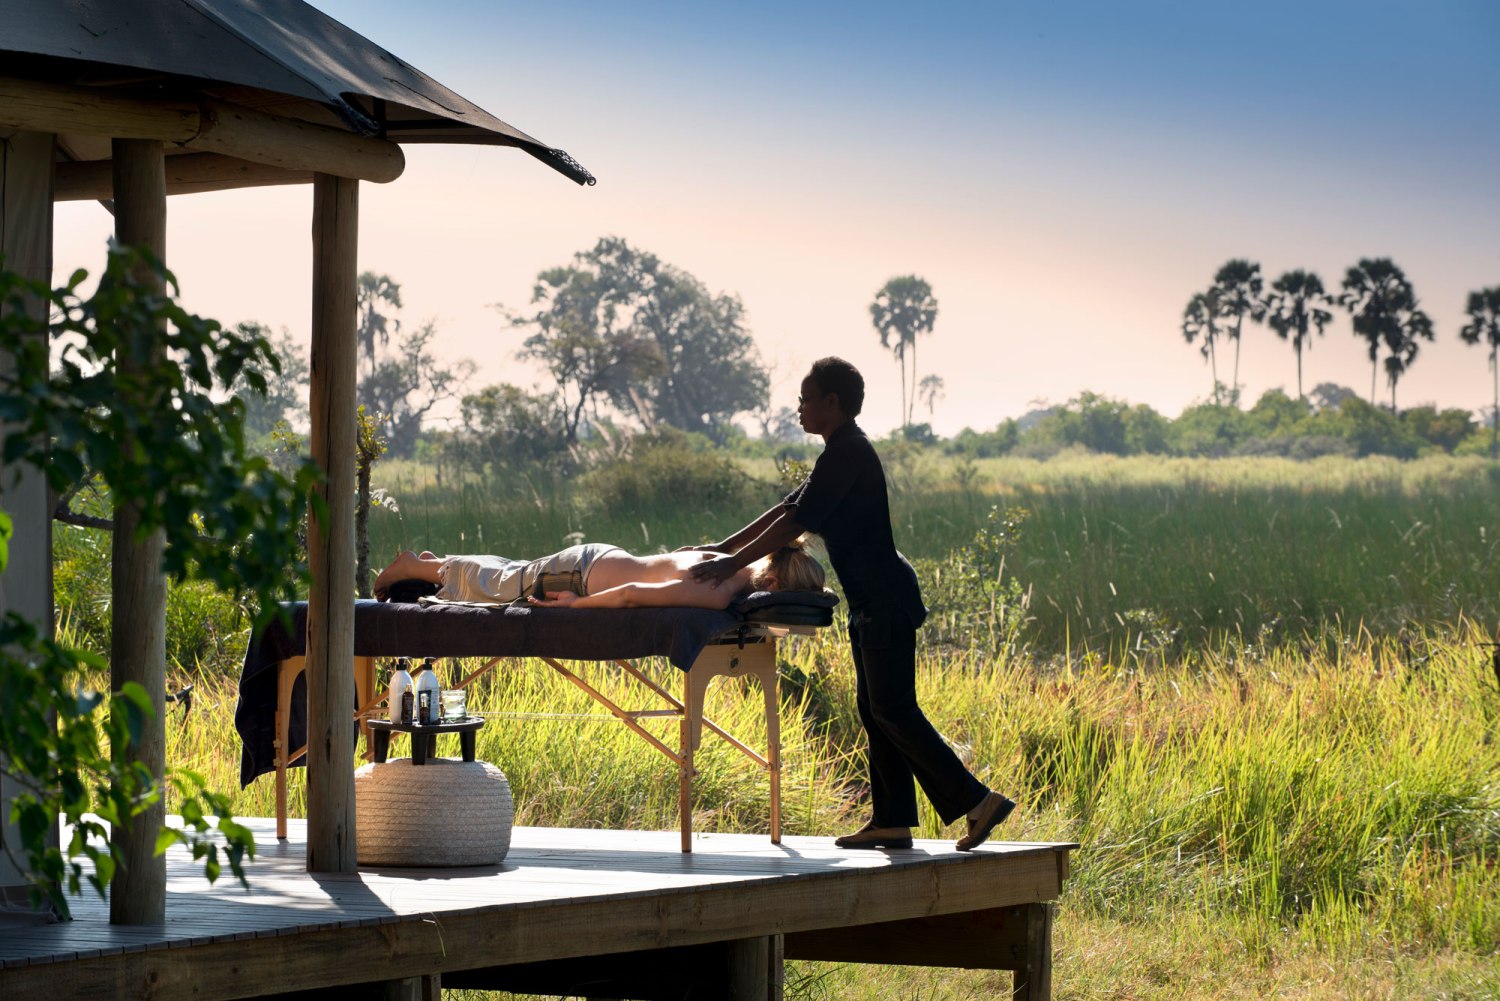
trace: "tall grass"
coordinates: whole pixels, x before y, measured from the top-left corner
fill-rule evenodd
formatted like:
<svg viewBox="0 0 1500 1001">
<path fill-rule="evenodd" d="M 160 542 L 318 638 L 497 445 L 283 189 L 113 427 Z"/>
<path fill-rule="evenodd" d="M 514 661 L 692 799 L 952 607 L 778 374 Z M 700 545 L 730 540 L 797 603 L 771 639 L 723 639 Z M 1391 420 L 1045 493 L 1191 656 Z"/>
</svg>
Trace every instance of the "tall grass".
<svg viewBox="0 0 1500 1001">
<path fill-rule="evenodd" d="M 921 453 L 890 463 L 898 541 L 914 555 L 936 558 L 971 540 L 992 504 L 1025 506 L 1032 513 L 1008 569 L 1032 591 L 1027 642 L 995 653 L 929 645 L 919 663 L 919 697 L 930 717 L 984 780 L 1022 803 L 1004 838 L 1079 842 L 1058 925 L 1058 990 L 1062 997 L 1500 996 L 1500 686 L 1485 652 L 1500 605 L 1494 545 L 1500 522 L 1500 467 L 1482 461 L 1080 460 L 992 460 L 971 471 Z M 676 772 L 669 761 L 612 720 L 591 720 L 596 705 L 542 664 L 512 660 L 471 688 L 471 703 L 493 716 L 479 735 L 479 754 L 508 772 L 523 824 L 665 829 L 675 827 Z M 382 470 L 401 512 L 375 511 L 376 554 L 400 546 L 531 554 L 559 547 L 570 531 L 644 551 L 721 534 L 761 510 L 768 498 L 748 487 L 742 510 L 604 510 L 572 495 L 570 486 L 472 476 L 460 486 L 396 463 Z M 786 830 L 829 835 L 862 823 L 868 812 L 861 733 L 842 628 L 781 646 Z M 238 741 L 231 727 L 240 617 L 229 598 L 173 589 L 175 670 L 198 683 L 193 712 L 168 719 L 169 762 L 201 771 L 220 790 L 237 787 Z M 1004 989 L 996 975 L 793 964 L 793 997 L 971 997 Z M 698 830 L 764 831 L 767 815 L 765 777 L 732 749 L 706 736 L 696 785 Z M 98 649 L 107 615 L 107 560 L 84 532 L 58 531 L 56 581 L 65 638 Z M 707 712 L 753 744 L 763 740 L 760 694 L 751 683 L 716 683 Z M 600 666 L 589 679 L 622 705 L 646 707 L 631 682 Z M 264 777 L 235 796 L 239 814 L 270 815 L 273 783 Z M 922 800 L 920 836 L 954 837 Z M 301 770 L 292 782 L 292 812 L 303 811 Z"/>
<path fill-rule="evenodd" d="M 982 662 L 951 655 L 926 657 L 919 663 L 919 696 L 929 715 L 984 780 L 1023 804 L 1002 835 L 1011 840 L 1078 841 L 1059 927 L 1198 929 L 1230 946 L 1215 962 L 1238 964 L 1257 977 L 1288 955 L 1319 954 L 1342 965 L 1399 957 L 1408 965 L 1494 962 L 1500 943 L 1500 753 L 1500 693 L 1476 629 L 1467 627 L 1398 641 L 1372 640 L 1269 649 L 1251 660 L 1230 648 L 1203 651 L 1193 666 L 1145 667 L 1129 661 L 1045 671 L 1026 659 Z M 479 735 L 479 755 L 507 771 L 523 824 L 652 829 L 675 827 L 676 773 L 670 762 L 613 720 L 594 720 L 595 705 L 542 664 L 512 660 L 470 690 L 474 703 L 492 718 Z M 851 673 L 837 630 L 783 645 L 785 816 L 788 833 L 828 835 L 862 823 L 868 809 Z M 765 831 L 767 812 L 765 776 L 729 747 L 709 736 L 699 757 L 695 824 L 699 830 Z M 202 771 L 221 789 L 236 785 L 231 685 L 203 690 L 191 714 L 169 720 L 169 760 Z M 721 682 L 712 689 L 708 714 L 753 743 L 763 740 L 760 694 L 752 683 Z M 644 707 L 639 691 L 615 669 L 600 667 L 590 677 L 617 702 Z M 272 780 L 265 776 L 238 795 L 236 810 L 250 816 L 272 811 Z M 811 997 L 816 983 L 847 985 L 844 973 L 812 964 L 797 968 Z M 920 837 L 955 837 L 921 800 Z M 304 809 L 301 771 L 293 771 L 292 812 Z"/>
<path fill-rule="evenodd" d="M 996 459 L 970 464 L 931 452 L 897 448 L 886 457 L 897 543 L 911 557 L 939 560 L 972 540 L 992 505 L 1025 507 L 1031 514 L 1007 572 L 1031 593 L 1025 640 L 1041 651 L 1155 646 L 1170 657 L 1204 643 L 1280 641 L 1325 629 L 1393 634 L 1409 624 L 1500 618 L 1500 464 L 1479 458 L 1442 456 L 1415 460 L 1325 458 L 1304 463 L 1278 458 L 1182 459 L 1075 456 L 1048 460 Z M 401 511 L 372 514 L 372 550 L 381 561 L 400 548 L 529 556 L 555 551 L 576 535 L 645 552 L 724 537 L 776 500 L 776 471 L 769 462 L 750 463 L 742 491 L 729 502 L 593 506 L 575 483 L 479 471 L 438 484 L 431 472 L 403 462 L 379 468 L 376 477 L 399 497 Z"/>
</svg>

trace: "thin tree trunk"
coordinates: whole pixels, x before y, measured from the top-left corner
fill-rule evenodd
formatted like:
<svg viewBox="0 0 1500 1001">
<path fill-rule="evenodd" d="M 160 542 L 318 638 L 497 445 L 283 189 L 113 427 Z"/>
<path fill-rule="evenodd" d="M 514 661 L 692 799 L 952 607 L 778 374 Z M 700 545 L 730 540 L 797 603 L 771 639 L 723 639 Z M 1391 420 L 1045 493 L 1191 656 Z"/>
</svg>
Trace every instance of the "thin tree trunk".
<svg viewBox="0 0 1500 1001">
<path fill-rule="evenodd" d="M 1372 407 L 1378 406 L 1376 395 L 1376 391 L 1378 372 L 1378 353 L 1372 360 L 1372 385 L 1370 402 Z"/>
<path fill-rule="evenodd" d="M 373 456 L 361 449 L 359 453 L 357 471 L 357 504 L 355 514 L 356 569 L 356 594 L 366 600 L 372 597 L 370 577 L 368 521 L 371 490 L 371 467 Z"/>
<path fill-rule="evenodd" d="M 911 349 L 912 358 L 911 381 L 911 393 L 908 401 L 907 418 L 906 424 L 912 424 L 912 417 L 916 401 L 917 383 L 916 338 L 914 334 Z"/>
<path fill-rule="evenodd" d="M 1494 374 L 1494 400 L 1492 412 L 1492 440 L 1490 452 L 1491 458 L 1500 457 L 1500 347 L 1491 354 L 1491 363 Z"/>
<path fill-rule="evenodd" d="M 1300 338 L 1295 343 L 1297 362 L 1297 372 L 1299 400 L 1305 400 L 1305 396 L 1303 390 L 1303 372 L 1302 349 Z"/>
<path fill-rule="evenodd" d="M 1215 339 L 1212 331 L 1209 331 L 1208 336 L 1207 343 L 1211 365 L 1211 373 L 1213 381 L 1213 397 L 1216 405 L 1220 403 L 1220 392 L 1219 388 L 1220 384 L 1217 375 L 1215 343 Z"/>
<path fill-rule="evenodd" d="M 1240 348 L 1242 328 L 1242 319 L 1236 325 L 1234 338 L 1235 346 L 1231 400 L 1238 406 L 1239 398 L 1238 368 L 1240 355 Z"/>
</svg>

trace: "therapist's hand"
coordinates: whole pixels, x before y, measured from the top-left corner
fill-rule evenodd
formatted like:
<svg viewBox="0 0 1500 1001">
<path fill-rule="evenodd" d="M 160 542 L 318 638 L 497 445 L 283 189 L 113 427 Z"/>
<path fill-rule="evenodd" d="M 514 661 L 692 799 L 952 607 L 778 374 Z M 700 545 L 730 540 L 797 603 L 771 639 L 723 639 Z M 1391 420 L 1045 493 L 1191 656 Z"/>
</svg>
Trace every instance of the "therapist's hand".
<svg viewBox="0 0 1500 1001">
<path fill-rule="evenodd" d="M 722 556 L 713 559 L 709 559 L 699 563 L 690 568 L 689 574 L 693 580 L 700 583 L 708 583 L 711 587 L 716 588 L 725 581 L 733 577 L 739 569 L 732 557 Z"/>
</svg>

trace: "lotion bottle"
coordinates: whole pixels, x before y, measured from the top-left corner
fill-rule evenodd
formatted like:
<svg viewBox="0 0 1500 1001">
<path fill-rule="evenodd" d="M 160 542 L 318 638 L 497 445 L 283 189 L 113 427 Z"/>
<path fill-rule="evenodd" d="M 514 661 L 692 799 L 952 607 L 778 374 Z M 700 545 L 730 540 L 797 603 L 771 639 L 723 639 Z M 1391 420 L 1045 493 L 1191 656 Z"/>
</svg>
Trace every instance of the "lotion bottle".
<svg viewBox="0 0 1500 1001">
<path fill-rule="evenodd" d="M 433 725 L 441 722 L 441 686 L 431 658 L 426 658 L 412 677 L 412 684 L 416 709 L 415 722 L 422 725 Z"/>
<path fill-rule="evenodd" d="M 388 693 L 388 717 L 391 722 L 399 724 L 410 724 L 413 720 L 412 706 L 413 702 L 412 688 L 414 680 L 408 670 L 408 662 L 404 657 L 396 660 L 396 665 L 390 677 Z"/>
</svg>

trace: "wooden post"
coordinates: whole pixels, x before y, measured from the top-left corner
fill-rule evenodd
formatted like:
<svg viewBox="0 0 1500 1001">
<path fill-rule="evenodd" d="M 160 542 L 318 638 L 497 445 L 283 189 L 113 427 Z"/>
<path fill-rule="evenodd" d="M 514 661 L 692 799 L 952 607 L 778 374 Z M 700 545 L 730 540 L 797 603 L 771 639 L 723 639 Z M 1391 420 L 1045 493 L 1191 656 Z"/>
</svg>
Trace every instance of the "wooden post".
<svg viewBox="0 0 1500 1001">
<path fill-rule="evenodd" d="M 165 534 L 159 530 L 139 539 L 140 508 L 117 504 L 113 516 L 111 689 L 118 692 L 128 681 L 138 683 L 150 698 L 151 712 L 139 743 L 127 750 L 128 758 L 143 765 L 160 781 L 165 770 L 165 625 L 166 581 L 161 569 Z M 113 145 L 116 239 L 121 246 L 146 248 L 164 262 L 166 254 L 166 203 L 163 143 L 155 140 L 115 139 Z M 164 797 L 128 822 L 114 826 L 111 837 L 119 867 L 110 886 L 110 921 L 117 924 L 154 924 L 165 920 L 166 859 L 155 852 L 156 836 L 165 819 Z"/>
<path fill-rule="evenodd" d="M 1050 1001 L 1052 994 L 1052 929 L 1055 913 L 1055 902 L 1023 904 L 1026 924 L 1026 941 L 1023 967 L 1013 973 L 1013 1001 Z"/>
<path fill-rule="evenodd" d="M 32 281 L 50 282 L 52 263 L 52 177 L 55 148 L 52 133 L 0 131 L 0 254 L 5 267 Z M 53 635 L 51 548 L 51 511 L 45 478 L 40 470 L 18 464 L 0 469 L 0 504 L 12 518 L 14 531 L 9 545 L 9 563 L 0 582 L 0 613 L 14 612 L 31 621 L 46 638 Z M 0 907 L 27 908 L 29 884 L 19 866 L 19 852 L 0 851 Z M 0 750 L 0 845 L 20 845 L 20 831 L 11 821 L 11 804 L 23 786 L 13 777 Z M 46 303 L 28 297 L 24 308 L 34 320 L 35 338 L 44 342 L 49 337 Z M 59 843 L 55 823 L 47 840 L 52 847 Z M 0 373 L 11 368 L 11 359 L 0 356 Z M 0 424 L 0 446 L 10 429 Z"/>
<path fill-rule="evenodd" d="M 313 309 L 310 388 L 311 454 L 327 477 L 319 491 L 326 505 L 326 519 L 309 514 L 308 545 L 312 582 L 309 595 L 307 650 L 307 870 L 311 872 L 353 872 L 356 867 L 353 769 L 354 709 L 350 696 L 353 649 L 355 450 L 356 446 L 356 312 L 358 181 L 319 173 L 313 179 Z"/>
<path fill-rule="evenodd" d="M 751 938 L 735 940 L 728 943 L 729 1000 L 734 1001 L 781 1001 L 780 975 L 773 975 L 772 966 L 773 960 L 779 967 L 782 953 L 780 936 L 759 936 Z"/>
</svg>

